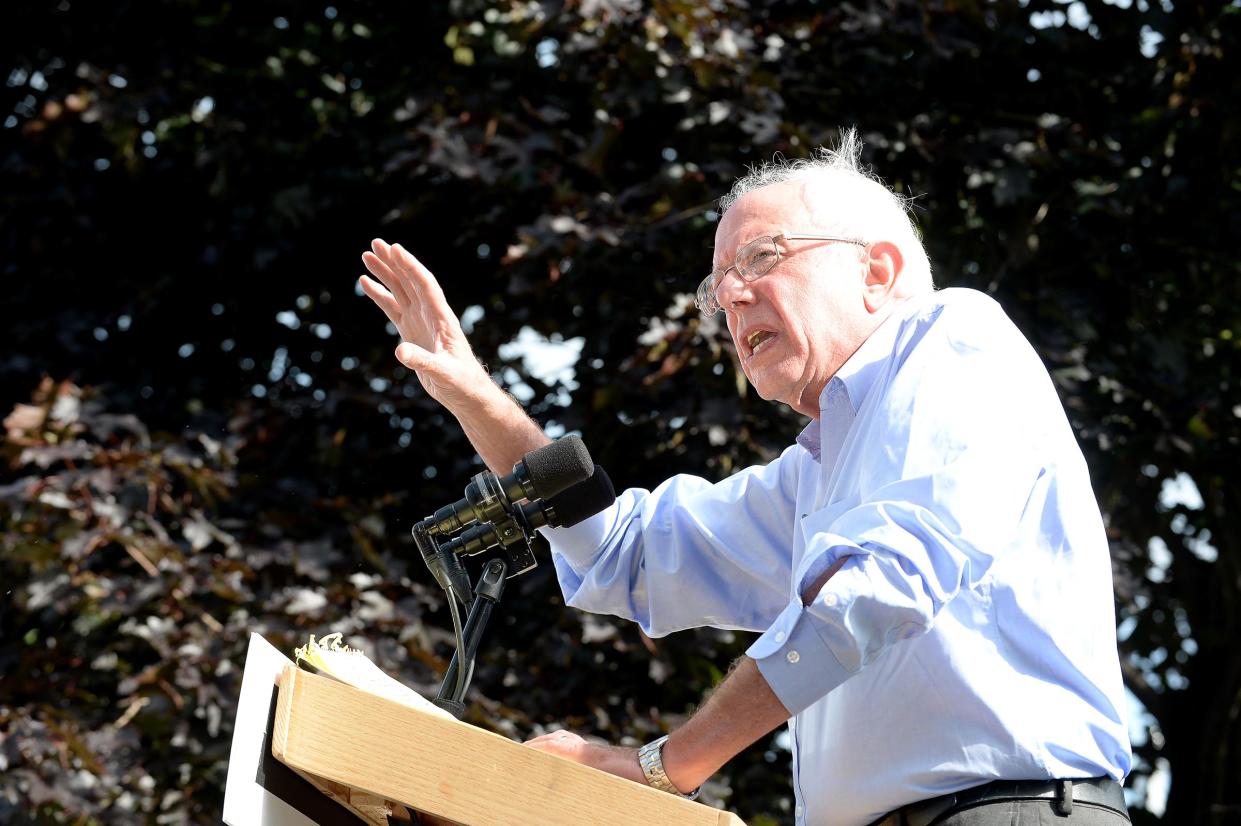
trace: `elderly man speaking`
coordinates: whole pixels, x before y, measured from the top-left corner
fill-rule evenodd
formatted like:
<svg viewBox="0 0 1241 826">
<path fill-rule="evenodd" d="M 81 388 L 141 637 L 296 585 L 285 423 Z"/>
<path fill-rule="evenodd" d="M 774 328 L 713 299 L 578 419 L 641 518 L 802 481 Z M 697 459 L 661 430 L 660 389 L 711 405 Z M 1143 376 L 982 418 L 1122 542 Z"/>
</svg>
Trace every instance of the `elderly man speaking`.
<svg viewBox="0 0 1241 826">
<path fill-rule="evenodd" d="M 690 794 L 734 755 L 787 720 L 792 744 L 797 824 L 1111 824 L 1128 822 L 1121 785 L 1131 763 L 1117 648 L 1108 545 L 1085 463 L 1050 378 L 1035 352 L 994 301 L 977 291 L 933 288 L 929 261 L 901 199 L 859 167 L 857 133 L 848 131 L 839 148 L 806 160 L 762 166 L 738 182 L 722 202 L 712 270 L 697 289 L 698 308 L 707 315 L 723 311 L 744 372 L 762 398 L 783 403 L 811 418 L 803 433 L 776 459 L 713 484 L 695 476 L 677 475 L 652 491 L 627 489 L 608 510 L 571 528 L 548 531 L 557 574 L 568 605 L 635 620 L 652 637 L 701 625 L 758 631 L 762 634 L 688 723 L 640 749 L 598 745 L 564 731 L 537 738 L 528 744 L 674 794 Z M 395 355 L 456 418 L 488 467 L 501 474 L 548 438 L 479 365 L 434 276 L 405 249 L 377 240 L 363 258 L 371 275 L 360 283 L 404 338 Z"/>
</svg>

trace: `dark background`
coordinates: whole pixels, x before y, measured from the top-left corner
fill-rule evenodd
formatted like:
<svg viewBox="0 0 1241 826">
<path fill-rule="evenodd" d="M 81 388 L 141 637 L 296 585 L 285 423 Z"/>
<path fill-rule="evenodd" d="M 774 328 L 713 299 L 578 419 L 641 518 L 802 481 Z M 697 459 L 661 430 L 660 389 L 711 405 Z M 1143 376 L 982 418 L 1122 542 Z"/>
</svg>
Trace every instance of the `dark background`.
<svg viewBox="0 0 1241 826">
<path fill-rule="evenodd" d="M 724 331 L 697 318 L 686 299 L 710 261 L 715 200 L 750 163 L 831 143 L 844 125 L 861 129 L 867 162 L 914 205 L 941 285 L 974 287 L 996 295 L 1045 358 L 1087 454 L 1112 541 L 1120 639 L 1128 687 L 1147 709 L 1136 721 L 1135 821 L 1154 821 L 1169 777 L 1166 823 L 1241 822 L 1241 527 L 1241 488 L 1227 479 L 1241 461 L 1237 240 L 1241 230 L 1236 3 L 1134 2 L 639 2 L 235 3 L 60 1 L 7 8 L 0 108 L 0 230 L 4 291 L 0 346 L 0 413 L 7 415 L 0 478 L 0 822 L 217 822 L 246 636 L 255 630 L 288 652 L 309 634 L 340 630 L 409 684 L 433 692 L 451 649 L 443 601 L 409 543 L 409 525 L 457 496 L 479 465 L 466 440 L 397 363 L 380 312 L 353 292 L 361 252 L 375 235 L 408 245 L 437 273 L 454 308 L 466 311 L 478 355 L 553 433 L 578 430 L 619 486 L 652 485 L 678 470 L 719 478 L 786 445 L 802 422 L 749 394 Z M 547 561 L 513 584 L 484 644 L 469 718 L 518 738 L 559 726 L 636 744 L 677 723 L 748 643 L 747 635 L 704 631 L 651 641 L 632 626 L 565 610 Z M 787 755 L 773 736 L 732 761 L 707 792 L 754 825 L 792 822 Z M 504 346 L 521 332 L 581 347 L 572 375 L 551 376 Z"/>
</svg>

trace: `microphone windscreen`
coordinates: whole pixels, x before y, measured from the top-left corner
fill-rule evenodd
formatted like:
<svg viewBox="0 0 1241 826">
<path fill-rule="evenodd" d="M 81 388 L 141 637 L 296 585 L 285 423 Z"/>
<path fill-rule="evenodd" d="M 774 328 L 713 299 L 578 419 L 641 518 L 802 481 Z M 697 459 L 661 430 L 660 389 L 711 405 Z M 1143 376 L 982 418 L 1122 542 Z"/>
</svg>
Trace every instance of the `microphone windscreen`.
<svg viewBox="0 0 1241 826">
<path fill-rule="evenodd" d="M 595 464 L 593 473 L 589 479 L 571 487 L 544 502 L 549 509 L 548 522 L 552 527 L 571 527 L 609 507 L 617 499 L 612 482 L 602 466 Z"/>
<path fill-rule="evenodd" d="M 534 498 L 547 499 L 589 478 L 594 471 L 594 464 L 582 440 L 576 436 L 566 436 L 527 454 L 523 460 L 532 486 L 536 494 Z"/>
</svg>

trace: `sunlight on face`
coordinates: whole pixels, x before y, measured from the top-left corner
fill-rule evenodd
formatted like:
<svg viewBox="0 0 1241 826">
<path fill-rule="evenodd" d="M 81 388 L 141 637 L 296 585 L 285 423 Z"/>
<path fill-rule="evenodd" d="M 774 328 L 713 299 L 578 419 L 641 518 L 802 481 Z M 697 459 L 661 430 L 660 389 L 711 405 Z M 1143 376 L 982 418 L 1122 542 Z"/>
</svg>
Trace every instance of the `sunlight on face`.
<svg viewBox="0 0 1241 826">
<path fill-rule="evenodd" d="M 764 277 L 747 284 L 731 272 L 717 291 L 744 373 L 762 398 L 784 402 L 807 415 L 817 416 L 819 395 L 832 376 L 874 328 L 861 296 L 865 270 L 857 246 L 823 241 L 783 241 L 779 263 Z M 809 203 L 806 183 L 784 182 L 753 191 L 736 202 L 723 217 L 717 230 L 714 267 L 732 266 L 738 251 L 757 236 L 788 234 L 830 234 L 832 227 L 817 218 Z"/>
</svg>

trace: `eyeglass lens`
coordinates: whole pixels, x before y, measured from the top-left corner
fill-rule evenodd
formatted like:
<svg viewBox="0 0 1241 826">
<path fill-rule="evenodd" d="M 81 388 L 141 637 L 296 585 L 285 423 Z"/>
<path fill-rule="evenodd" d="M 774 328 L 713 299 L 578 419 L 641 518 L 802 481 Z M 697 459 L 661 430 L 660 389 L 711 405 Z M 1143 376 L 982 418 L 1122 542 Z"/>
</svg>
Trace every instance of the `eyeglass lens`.
<svg viewBox="0 0 1241 826">
<path fill-rule="evenodd" d="M 778 252 L 774 239 L 770 237 L 763 237 L 754 240 L 741 249 L 736 260 L 736 266 L 743 280 L 751 281 L 767 273 L 775 264 L 778 256 Z"/>
<path fill-rule="evenodd" d="M 778 250 L 774 238 L 768 236 L 756 239 L 748 243 L 738 253 L 732 267 L 713 273 L 703 280 L 697 292 L 697 304 L 700 310 L 709 314 L 713 314 L 721 309 L 717 296 L 717 291 L 731 269 L 735 268 L 743 281 L 750 282 L 769 272 L 778 260 Z"/>
</svg>

